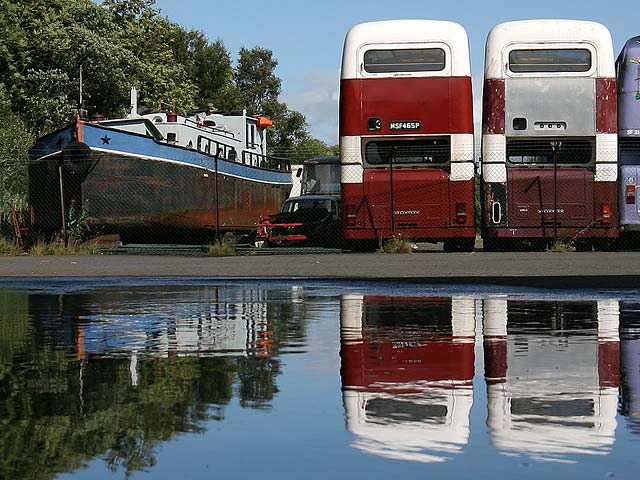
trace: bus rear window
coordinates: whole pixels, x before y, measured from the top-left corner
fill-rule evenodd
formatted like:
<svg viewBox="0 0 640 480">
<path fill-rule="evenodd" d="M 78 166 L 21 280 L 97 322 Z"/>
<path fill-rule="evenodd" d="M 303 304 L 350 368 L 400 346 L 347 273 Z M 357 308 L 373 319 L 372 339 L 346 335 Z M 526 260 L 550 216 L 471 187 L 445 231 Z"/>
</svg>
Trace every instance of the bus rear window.
<svg viewBox="0 0 640 480">
<path fill-rule="evenodd" d="M 413 72 L 440 71 L 445 69 L 445 53 L 443 49 L 439 48 L 427 48 L 425 49 L 402 49 L 370 50 L 365 53 L 364 58 L 364 68 L 367 73 L 390 73 Z"/>
<path fill-rule="evenodd" d="M 512 50 L 509 54 L 509 68 L 511 72 L 518 73 L 537 73 L 560 72 L 586 72 L 590 70 L 592 65 L 591 52 L 586 49 L 524 49 L 522 50 Z"/>
<path fill-rule="evenodd" d="M 386 165 L 393 161 L 393 164 L 443 164 L 449 161 L 450 157 L 450 144 L 448 139 L 442 138 L 433 138 L 431 139 L 409 140 L 379 141 L 369 141 L 365 147 L 365 157 L 368 164 L 375 165 Z"/>
<path fill-rule="evenodd" d="M 640 138 L 630 138 L 619 138 L 619 147 L 618 145 L 619 153 L 619 163 L 622 165 L 640 165 Z"/>
<path fill-rule="evenodd" d="M 555 156 L 555 163 L 561 165 L 583 165 L 592 162 L 593 158 L 593 142 L 586 140 L 516 140 L 507 142 L 507 158 L 510 163 L 521 165 L 553 165 Z"/>
</svg>

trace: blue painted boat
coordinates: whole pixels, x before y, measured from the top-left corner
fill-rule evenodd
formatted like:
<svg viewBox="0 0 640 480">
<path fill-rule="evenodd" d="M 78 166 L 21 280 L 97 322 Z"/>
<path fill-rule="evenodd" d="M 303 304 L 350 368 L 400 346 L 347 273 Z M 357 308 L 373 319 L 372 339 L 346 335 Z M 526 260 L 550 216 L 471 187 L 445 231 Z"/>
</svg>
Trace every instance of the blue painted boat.
<svg viewBox="0 0 640 480">
<path fill-rule="evenodd" d="M 116 233 L 127 239 L 159 242 L 166 241 L 200 241 L 219 232 L 248 233 L 254 231 L 256 219 L 261 215 L 278 209 L 289 193 L 292 185 L 291 169 L 287 160 L 266 156 L 266 129 L 272 123 L 264 117 L 247 115 L 245 111 L 227 115 L 199 113 L 188 117 L 162 111 L 138 115 L 132 98 L 132 113 L 125 118 L 107 121 L 96 115 L 91 121 L 78 120 L 74 124 L 40 138 L 30 151 L 29 182 L 30 203 L 34 210 L 35 227 L 40 233 L 49 234 L 62 230 L 63 220 L 81 212 L 89 227 L 103 234 Z"/>
</svg>

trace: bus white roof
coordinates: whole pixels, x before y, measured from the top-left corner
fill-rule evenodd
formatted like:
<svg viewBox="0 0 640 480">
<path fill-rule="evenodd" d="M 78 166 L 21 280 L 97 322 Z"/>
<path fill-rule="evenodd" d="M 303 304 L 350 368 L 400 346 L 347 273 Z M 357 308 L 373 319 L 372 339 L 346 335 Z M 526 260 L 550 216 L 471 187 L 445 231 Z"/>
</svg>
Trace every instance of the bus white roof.
<svg viewBox="0 0 640 480">
<path fill-rule="evenodd" d="M 597 55 L 597 68 L 595 75 L 599 77 L 615 77 L 614 55 L 611 35 L 608 29 L 600 23 L 589 21 L 558 19 L 537 19 L 501 23 L 493 27 L 489 33 L 487 38 L 485 54 L 485 78 L 505 78 L 503 53 L 506 47 L 519 44 L 530 46 L 551 43 L 561 44 L 588 43 L 595 47 Z"/>
<path fill-rule="evenodd" d="M 438 20 L 408 19 L 406 20 L 391 20 L 361 23 L 351 28 L 346 35 L 343 52 L 341 78 L 346 79 L 356 78 L 359 70 L 359 50 L 366 45 L 374 45 L 379 46 L 385 44 L 395 45 L 406 44 L 443 43 L 450 47 L 452 53 L 451 64 L 451 76 L 470 76 L 470 64 L 468 38 L 465 29 L 459 24 L 454 22 Z"/>
</svg>

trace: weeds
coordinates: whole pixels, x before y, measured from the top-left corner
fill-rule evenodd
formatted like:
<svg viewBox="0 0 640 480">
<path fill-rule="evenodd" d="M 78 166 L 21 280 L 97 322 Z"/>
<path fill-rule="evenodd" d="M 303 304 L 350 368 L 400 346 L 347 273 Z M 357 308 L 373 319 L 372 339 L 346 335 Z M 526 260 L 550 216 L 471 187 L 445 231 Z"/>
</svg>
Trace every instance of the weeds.
<svg viewBox="0 0 640 480">
<path fill-rule="evenodd" d="M 18 255 L 21 253 L 18 244 L 13 240 L 1 236 L 0 241 L 0 255 L 5 256 L 9 256 Z"/>
<path fill-rule="evenodd" d="M 35 256 L 66 255 L 94 255 L 100 253 L 100 249 L 95 246 L 77 243 L 77 242 L 70 241 L 66 247 L 60 242 L 47 242 L 39 240 L 28 249 L 27 254 Z"/>
<path fill-rule="evenodd" d="M 236 252 L 235 251 L 235 245 L 231 238 L 225 235 L 225 238 L 221 241 L 218 240 L 208 246 L 207 254 L 210 256 L 214 256 L 218 257 L 225 256 L 234 256 Z"/>
<path fill-rule="evenodd" d="M 381 253 L 412 253 L 412 246 L 413 242 L 412 242 L 397 235 L 387 240 L 383 243 L 382 248 L 378 251 Z"/>
<path fill-rule="evenodd" d="M 548 251 L 554 253 L 564 253 L 570 251 L 571 247 L 571 243 L 565 240 L 558 239 L 549 247 Z"/>
</svg>

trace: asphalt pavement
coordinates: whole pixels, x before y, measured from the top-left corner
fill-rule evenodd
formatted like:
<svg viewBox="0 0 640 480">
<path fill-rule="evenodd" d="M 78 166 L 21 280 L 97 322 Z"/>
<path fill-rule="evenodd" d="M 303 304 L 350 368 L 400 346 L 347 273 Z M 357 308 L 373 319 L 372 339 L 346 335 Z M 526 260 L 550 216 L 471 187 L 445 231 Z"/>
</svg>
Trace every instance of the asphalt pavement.
<svg viewBox="0 0 640 480">
<path fill-rule="evenodd" d="M 549 288 L 640 288 L 640 252 L 577 252 L 449 253 L 437 252 L 402 254 L 321 254 L 297 255 L 202 257 L 138 255 L 32 256 L 0 257 L 0 286 L 3 280 L 40 279 L 67 277 L 80 278 L 132 277 L 159 278 L 188 277 L 216 281 L 223 279 L 244 280 L 320 280 L 404 282 L 434 284 L 510 285 Z"/>
</svg>

